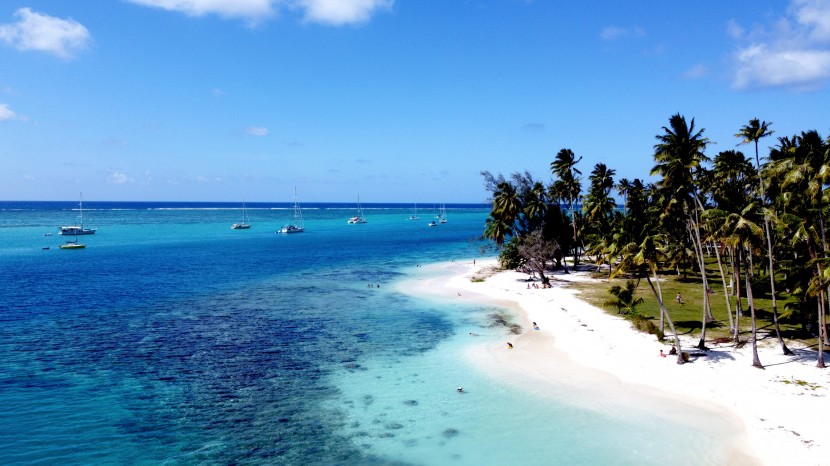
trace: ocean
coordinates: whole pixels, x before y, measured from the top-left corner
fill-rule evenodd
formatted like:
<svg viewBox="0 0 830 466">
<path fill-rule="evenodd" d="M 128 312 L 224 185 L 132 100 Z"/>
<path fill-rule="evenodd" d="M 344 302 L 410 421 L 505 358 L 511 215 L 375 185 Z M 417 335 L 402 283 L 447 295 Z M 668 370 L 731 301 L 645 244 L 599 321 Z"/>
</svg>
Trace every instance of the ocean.
<svg viewBox="0 0 830 466">
<path fill-rule="evenodd" d="M 84 202 L 84 223 L 98 233 L 77 238 L 87 248 L 62 251 L 56 227 L 77 222 L 75 202 L 0 202 L 0 269 L 4 278 L 0 302 L 0 464 L 243 464 L 318 465 L 643 464 L 724 464 L 723 441 L 713 433 L 652 412 L 629 412 L 607 400 L 561 401 L 515 386 L 472 366 L 462 355 L 471 348 L 470 332 L 482 335 L 475 343 L 503 340 L 508 330 L 492 326 L 493 314 L 516 317 L 496 306 L 412 296 L 398 291 L 398 284 L 431 273 L 425 263 L 477 260 L 494 254 L 480 238 L 489 209 L 480 205 L 447 205 L 447 223 L 427 228 L 438 208 L 421 206 L 418 220 L 407 220 L 414 208 L 399 204 L 363 204 L 367 224 L 346 224 L 357 208 L 350 204 L 303 204 L 304 234 L 275 234 L 292 216 L 291 204 L 247 203 L 251 230 L 231 230 L 229 225 L 243 220 L 240 203 L 166 203 Z M 454 389 L 461 384 L 468 390 L 460 396 Z"/>
</svg>

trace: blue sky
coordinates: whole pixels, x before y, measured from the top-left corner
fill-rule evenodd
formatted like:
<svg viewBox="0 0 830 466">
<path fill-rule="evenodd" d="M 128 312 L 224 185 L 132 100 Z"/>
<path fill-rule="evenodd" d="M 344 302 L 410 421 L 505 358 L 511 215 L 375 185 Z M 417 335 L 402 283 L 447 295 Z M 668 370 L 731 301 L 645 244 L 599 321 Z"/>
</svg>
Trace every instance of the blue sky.
<svg viewBox="0 0 830 466">
<path fill-rule="evenodd" d="M 550 181 L 549 165 L 560 148 L 570 148 L 583 159 L 579 168 L 587 175 L 595 163 L 604 162 L 622 178 L 648 178 L 656 135 L 675 112 L 694 119 L 713 143 L 706 154 L 736 148 L 736 131 L 754 117 L 769 121 L 779 137 L 814 128 L 827 137 L 830 69 L 830 0 L 694 2 L 564 2 L 533 0 L 30 0 L 4 0 L 0 12 L 0 200 L 72 200 L 82 191 L 86 200 L 289 201 L 296 185 L 301 200 L 353 202 L 359 194 L 363 202 L 480 202 L 486 200 L 480 170 L 508 173 L 527 169 L 542 181 Z"/>
</svg>

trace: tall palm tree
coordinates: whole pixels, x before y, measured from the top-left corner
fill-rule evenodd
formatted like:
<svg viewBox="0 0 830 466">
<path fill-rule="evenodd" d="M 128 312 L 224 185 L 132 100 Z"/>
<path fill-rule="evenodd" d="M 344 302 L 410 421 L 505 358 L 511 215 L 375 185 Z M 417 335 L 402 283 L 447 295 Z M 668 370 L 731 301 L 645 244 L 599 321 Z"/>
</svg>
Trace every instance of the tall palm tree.
<svg viewBox="0 0 830 466">
<path fill-rule="evenodd" d="M 597 255 L 598 264 L 602 256 L 601 252 L 608 241 L 612 223 L 615 219 L 614 211 L 616 204 L 611 195 L 614 184 L 613 177 L 616 171 L 608 168 L 604 163 L 597 163 L 589 176 L 590 185 L 582 206 L 582 210 L 585 217 L 587 231 L 586 244 L 587 242 L 586 252 Z"/>
<path fill-rule="evenodd" d="M 780 181 L 782 207 L 789 218 L 798 218 L 797 222 L 791 222 L 791 231 L 796 231 L 793 238 L 799 238 L 806 243 L 817 269 L 809 289 L 814 290 L 824 273 L 822 269 L 824 261 L 828 255 L 824 216 L 827 199 L 825 188 L 830 182 L 830 149 L 816 131 L 807 131 L 791 138 L 779 138 L 779 145 L 771 154 L 770 175 Z M 825 301 L 827 289 L 819 293 L 817 298 L 819 303 L 817 321 L 819 330 L 818 335 L 821 344 L 827 344 L 828 337 L 825 326 Z M 818 363 L 819 367 L 824 367 L 823 356 Z"/>
<path fill-rule="evenodd" d="M 703 136 L 704 129 L 696 130 L 693 118 L 688 125 L 684 116 L 676 114 L 670 118 L 668 127 L 663 127 L 664 133 L 656 136 L 658 142 L 654 147 L 654 158 L 656 163 L 650 174 L 662 176 L 658 183 L 663 211 L 661 215 L 661 225 L 675 243 L 681 245 L 687 242 L 685 238 L 690 237 L 703 283 L 703 311 L 701 336 L 698 346 L 705 349 L 706 322 L 710 316 L 708 285 L 699 225 L 698 175 L 702 173 L 702 164 L 709 160 L 703 153 L 710 140 Z M 681 252 L 684 248 L 675 248 Z"/>
<path fill-rule="evenodd" d="M 735 324 L 739 317 L 733 323 L 730 299 L 720 252 L 727 249 L 726 238 L 720 236 L 720 231 L 729 214 L 739 214 L 750 201 L 750 193 L 755 175 L 753 166 L 743 153 L 732 150 L 720 152 L 713 160 L 713 167 L 708 176 L 705 190 L 715 203 L 717 207 L 706 211 L 703 216 L 704 222 L 703 227 L 707 231 L 710 242 L 720 243 L 722 247 L 714 247 L 717 259 L 728 313 L 730 329 L 734 335 L 738 335 L 739 330 Z M 733 249 L 729 249 L 730 257 L 734 256 Z"/>
<path fill-rule="evenodd" d="M 744 270 L 747 299 L 751 314 L 751 339 L 753 355 L 753 367 L 763 368 L 757 352 L 757 325 L 756 312 L 751 284 L 749 263 L 753 253 L 763 239 L 763 231 L 753 217 L 760 217 L 760 213 L 757 205 L 753 201 L 738 213 L 732 213 L 727 216 L 721 228 L 720 237 L 724 238 L 725 243 L 735 248 L 738 256 L 738 262 L 742 264 Z M 740 302 L 740 294 L 737 298 Z"/>
<path fill-rule="evenodd" d="M 755 118 L 750 120 L 748 125 L 743 126 L 735 136 L 741 139 L 741 144 L 754 143 L 756 164 L 758 174 L 759 188 L 762 202 L 766 203 L 766 198 L 764 182 L 761 172 L 761 167 L 759 155 L 758 144 L 759 140 L 771 135 L 775 132 L 769 128 L 772 123 L 764 121 Z M 786 355 L 793 355 L 792 351 L 787 347 L 781 334 L 778 318 L 775 281 L 774 254 L 772 237 L 768 215 L 764 215 L 764 231 L 766 238 L 767 252 L 769 267 L 769 275 L 770 281 L 773 319 L 775 331 L 783 352 Z"/>
<path fill-rule="evenodd" d="M 574 267 L 578 262 L 578 257 L 577 234 L 578 229 L 577 220 L 575 213 L 575 204 L 579 200 L 581 189 L 580 178 L 581 172 L 576 166 L 582 159 L 582 157 L 577 158 L 571 149 L 563 148 L 557 154 L 554 161 L 550 165 L 551 172 L 557 179 L 552 186 L 552 191 L 556 192 L 556 197 L 566 200 L 569 204 L 571 213 L 571 220 L 573 227 Z"/>
</svg>

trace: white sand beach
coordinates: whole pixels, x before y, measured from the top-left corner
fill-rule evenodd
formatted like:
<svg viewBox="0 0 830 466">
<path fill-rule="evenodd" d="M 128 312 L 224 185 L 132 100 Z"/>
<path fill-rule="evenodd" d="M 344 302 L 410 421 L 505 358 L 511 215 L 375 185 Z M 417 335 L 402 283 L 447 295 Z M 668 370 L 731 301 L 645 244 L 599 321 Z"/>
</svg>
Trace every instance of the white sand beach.
<svg viewBox="0 0 830 466">
<path fill-rule="evenodd" d="M 483 282 L 473 282 L 471 277 L 490 275 L 486 271 L 496 266 L 495 260 L 478 260 L 476 264 L 455 262 L 427 266 L 443 273 L 407 285 L 408 291 L 453 299 L 472 300 L 506 306 L 515 310 L 522 329 L 521 335 L 506 337 L 503 343 L 471 346 L 469 360 L 485 369 L 499 368 L 493 373 L 506 374 L 543 390 L 548 385 L 565 383 L 579 386 L 581 396 L 590 396 L 591 387 L 612 385 L 623 393 L 634 391 L 656 399 L 673 400 L 670 416 L 694 417 L 698 411 L 719 411 L 719 418 L 743 429 L 745 435 L 735 441 L 736 450 L 729 464 L 811 465 L 830 464 L 830 431 L 826 424 L 830 416 L 830 403 L 827 399 L 830 386 L 830 370 L 815 368 L 816 352 L 794 343 L 788 344 L 797 356 L 783 356 L 777 346 L 761 346 L 759 351 L 764 370 L 751 367 L 751 348 L 709 344 L 711 351 L 687 364 L 678 365 L 675 358 L 659 356 L 661 348 L 668 353 L 669 346 L 656 341 L 655 337 L 634 330 L 628 321 L 580 300 L 577 292 L 568 288 L 568 281 L 591 280 L 586 273 L 575 273 L 553 276 L 551 289 L 527 289 L 526 274 L 510 271 L 502 271 L 489 276 Z M 695 346 L 696 340 L 681 337 L 683 349 Z M 554 361 L 565 361 L 571 364 L 566 371 Z M 531 322 L 537 322 L 539 329 L 533 330 Z M 515 346 L 507 349 L 507 340 Z M 719 427 L 706 425 L 710 431 Z"/>
</svg>

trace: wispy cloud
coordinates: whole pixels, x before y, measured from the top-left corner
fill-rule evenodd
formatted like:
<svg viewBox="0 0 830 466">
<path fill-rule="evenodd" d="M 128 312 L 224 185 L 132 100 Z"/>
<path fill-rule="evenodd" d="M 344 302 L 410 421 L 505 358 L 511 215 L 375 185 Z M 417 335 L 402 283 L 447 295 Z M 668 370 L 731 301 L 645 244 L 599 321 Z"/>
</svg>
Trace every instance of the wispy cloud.
<svg viewBox="0 0 830 466">
<path fill-rule="evenodd" d="M 335 25 L 363 23 L 369 20 L 377 11 L 390 10 L 394 4 L 394 0 L 296 0 L 296 5 L 304 11 L 304 16 L 307 21 Z"/>
<path fill-rule="evenodd" d="M 88 30 L 82 24 L 70 19 L 62 19 L 35 12 L 29 8 L 22 8 L 13 13 L 18 22 L 0 25 L 0 41 L 23 51 L 32 50 L 46 52 L 64 59 L 71 59 L 79 52 L 88 48 L 91 41 L 91 36 Z"/>
<path fill-rule="evenodd" d="M 126 184 L 133 183 L 135 180 L 127 175 L 127 174 L 120 171 L 113 171 L 108 175 L 107 181 L 112 184 Z"/>
<path fill-rule="evenodd" d="M 743 30 L 734 20 L 727 25 L 727 32 L 740 43 L 734 54 L 733 86 L 737 89 L 744 89 L 774 87 L 782 87 L 797 91 L 809 91 L 818 89 L 830 79 L 830 2 L 823 0 L 791 0 L 789 6 L 775 22 L 766 28 L 758 28 L 751 34 L 744 34 Z"/>
<path fill-rule="evenodd" d="M 130 2 L 139 5 L 173 11 L 196 17 L 211 15 L 232 19 L 242 19 L 253 25 L 259 24 L 277 15 L 279 8 L 283 8 L 299 11 L 305 21 L 339 26 L 340 25 L 363 23 L 371 19 L 376 12 L 391 9 L 395 0 L 235 0 L 231 1 L 225 0 L 127 0 Z"/>
<path fill-rule="evenodd" d="M 0 104 L 0 122 L 14 120 L 18 118 L 16 113 L 10 109 L 8 104 Z"/>
<path fill-rule="evenodd" d="M 225 0 L 127 0 L 132 3 L 145 6 L 183 13 L 189 16 L 198 17 L 209 15 L 214 15 L 230 19 L 243 19 L 252 24 L 257 24 L 275 15 L 276 11 L 273 5 L 278 2 L 274 0 L 235 0 L 231 1 Z"/>
<path fill-rule="evenodd" d="M 683 79 L 692 80 L 702 78 L 708 74 L 708 67 L 703 64 L 696 64 L 681 74 Z"/>
<path fill-rule="evenodd" d="M 244 133 L 251 136 L 261 137 L 268 136 L 271 132 L 265 127 L 252 126 L 245 129 Z"/>
<path fill-rule="evenodd" d="M 645 36 L 645 31 L 639 27 L 630 27 L 630 28 L 615 26 L 607 26 L 600 33 L 600 38 L 606 41 L 613 41 L 631 37 L 641 37 Z"/>
</svg>

